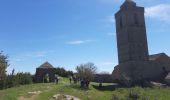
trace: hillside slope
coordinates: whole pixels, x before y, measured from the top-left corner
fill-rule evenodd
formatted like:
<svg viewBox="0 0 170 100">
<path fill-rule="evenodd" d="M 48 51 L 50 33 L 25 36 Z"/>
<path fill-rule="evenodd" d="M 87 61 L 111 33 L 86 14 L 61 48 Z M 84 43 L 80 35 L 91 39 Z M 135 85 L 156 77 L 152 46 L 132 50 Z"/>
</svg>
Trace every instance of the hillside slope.
<svg viewBox="0 0 170 100">
<path fill-rule="evenodd" d="M 74 96 L 79 98 L 82 100 L 109 100 L 111 99 L 113 95 L 117 98 L 121 99 L 122 100 L 126 99 L 129 95 L 131 93 L 138 94 L 140 99 L 141 100 L 144 98 L 148 98 L 150 100 L 155 100 L 153 99 L 162 100 L 170 100 L 170 88 L 159 88 L 161 87 L 147 88 L 136 87 L 130 88 L 114 88 L 114 86 L 110 84 L 105 83 L 103 88 L 99 88 L 97 83 L 91 83 L 90 88 L 87 90 L 83 90 L 79 88 L 80 86 L 78 85 L 70 84 L 68 80 L 69 79 L 63 78 L 64 79 L 60 80 L 59 84 L 50 83 L 44 84 L 38 84 L 26 85 L 18 87 L 8 89 L 0 91 L 0 100 L 52 100 L 53 96 L 56 94 L 65 94 Z"/>
</svg>

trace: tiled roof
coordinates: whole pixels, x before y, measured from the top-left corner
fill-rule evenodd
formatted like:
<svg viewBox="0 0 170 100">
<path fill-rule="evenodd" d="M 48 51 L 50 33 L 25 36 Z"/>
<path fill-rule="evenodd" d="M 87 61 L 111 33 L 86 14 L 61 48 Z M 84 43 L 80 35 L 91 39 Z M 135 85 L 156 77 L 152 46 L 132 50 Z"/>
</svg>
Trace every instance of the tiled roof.
<svg viewBox="0 0 170 100">
<path fill-rule="evenodd" d="M 170 58 L 164 53 L 160 53 L 158 54 L 150 55 L 149 58 L 149 60 L 155 60 L 161 57 L 162 56 Z"/>
<path fill-rule="evenodd" d="M 38 68 L 54 68 L 49 62 L 45 62 L 45 63 L 39 66 Z"/>
</svg>

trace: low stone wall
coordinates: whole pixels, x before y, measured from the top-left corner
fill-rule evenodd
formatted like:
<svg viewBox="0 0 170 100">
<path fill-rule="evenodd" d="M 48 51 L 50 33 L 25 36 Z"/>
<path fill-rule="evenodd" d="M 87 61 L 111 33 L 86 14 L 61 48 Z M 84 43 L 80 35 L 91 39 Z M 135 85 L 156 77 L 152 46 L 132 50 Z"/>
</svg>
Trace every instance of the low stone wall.
<svg viewBox="0 0 170 100">
<path fill-rule="evenodd" d="M 113 83 L 113 79 L 111 74 L 96 74 L 93 80 L 93 82 L 97 82 L 100 83 L 98 82 L 107 83 Z"/>
<path fill-rule="evenodd" d="M 164 79 L 163 75 L 164 71 L 163 73 L 163 67 L 161 63 L 160 62 L 150 61 L 130 61 L 132 62 L 123 63 L 115 67 L 117 68 L 113 71 L 113 76 L 114 80 L 118 80 L 124 84 L 126 85 L 129 84 L 127 85 L 134 83 L 134 84 L 139 83 L 142 81 L 148 80 L 149 81 L 160 81 Z"/>
</svg>

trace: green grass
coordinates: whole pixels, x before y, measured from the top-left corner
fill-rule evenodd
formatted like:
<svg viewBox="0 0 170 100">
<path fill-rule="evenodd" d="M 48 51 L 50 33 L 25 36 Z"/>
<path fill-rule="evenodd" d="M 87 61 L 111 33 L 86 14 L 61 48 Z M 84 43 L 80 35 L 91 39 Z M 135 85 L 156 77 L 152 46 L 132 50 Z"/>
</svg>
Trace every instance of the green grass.
<svg viewBox="0 0 170 100">
<path fill-rule="evenodd" d="M 58 84 L 57 85 L 53 83 L 42 84 L 38 84 L 26 85 L 18 87 L 8 89 L 0 91 L 0 100 L 16 100 L 20 97 L 22 96 L 29 99 L 30 97 L 28 94 L 28 92 L 37 91 L 41 91 L 43 92 L 34 98 L 36 100 L 50 100 L 53 96 L 54 95 L 59 93 L 64 94 L 72 95 L 77 97 L 83 100 L 110 100 L 113 94 L 119 98 L 121 100 L 128 100 L 125 98 L 127 98 L 130 92 L 131 91 L 140 95 L 140 100 L 142 100 L 142 97 L 145 97 L 149 99 L 147 100 L 156 100 L 154 99 L 161 100 L 170 100 L 170 88 L 162 88 L 158 87 L 148 88 L 135 87 L 129 88 L 116 88 L 111 84 L 106 84 L 108 83 L 103 84 L 103 88 L 99 88 L 98 85 L 98 83 L 91 83 L 91 84 L 88 90 L 82 90 L 79 85 L 69 84 L 69 83 L 68 79 L 64 78 L 63 77 L 62 81 Z"/>
</svg>

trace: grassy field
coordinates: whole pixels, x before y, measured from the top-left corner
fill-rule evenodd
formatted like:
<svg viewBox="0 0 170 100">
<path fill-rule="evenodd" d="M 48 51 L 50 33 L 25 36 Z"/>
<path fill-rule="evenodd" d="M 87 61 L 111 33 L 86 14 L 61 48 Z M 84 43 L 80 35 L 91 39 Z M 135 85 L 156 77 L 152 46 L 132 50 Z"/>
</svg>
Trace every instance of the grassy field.
<svg viewBox="0 0 170 100">
<path fill-rule="evenodd" d="M 0 100 L 48 100 L 52 99 L 53 95 L 60 93 L 61 94 L 65 94 L 72 95 L 81 99 L 82 100 L 111 100 L 111 99 L 113 95 L 119 98 L 119 100 L 127 100 L 127 98 L 130 92 L 137 93 L 140 97 L 140 99 L 138 100 L 170 100 L 170 88 L 159 88 L 161 87 L 147 88 L 136 87 L 130 88 L 116 88 L 111 84 L 109 84 L 105 83 L 103 88 L 98 88 L 98 84 L 96 83 L 91 83 L 90 88 L 87 90 L 81 90 L 79 85 L 69 84 L 69 83 L 68 79 L 65 78 L 61 80 L 59 84 L 50 83 L 46 84 L 38 84 L 26 85 L 18 87 L 8 89 L 0 91 Z M 29 95 L 28 92 L 32 92 L 35 91 L 41 91 L 41 93 L 37 95 Z M 148 99 L 143 99 L 146 98 Z"/>
</svg>

